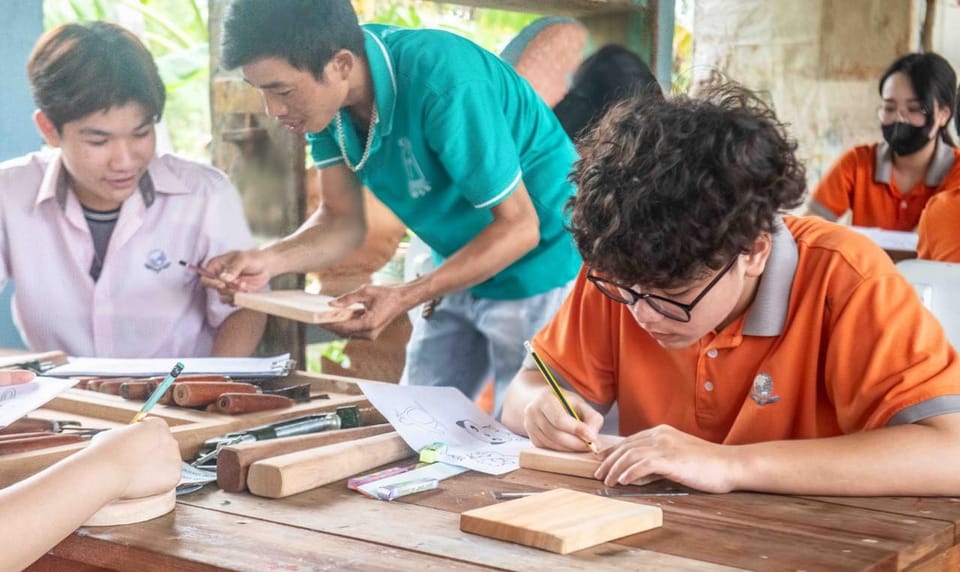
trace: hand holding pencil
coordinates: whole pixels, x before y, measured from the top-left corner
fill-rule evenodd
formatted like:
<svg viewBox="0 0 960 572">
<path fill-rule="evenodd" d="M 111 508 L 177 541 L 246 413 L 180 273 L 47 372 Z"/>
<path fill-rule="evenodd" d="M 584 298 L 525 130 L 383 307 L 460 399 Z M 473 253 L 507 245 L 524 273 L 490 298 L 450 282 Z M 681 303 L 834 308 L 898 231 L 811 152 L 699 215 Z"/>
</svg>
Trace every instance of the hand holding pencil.
<svg viewBox="0 0 960 572">
<path fill-rule="evenodd" d="M 582 422 L 581 418 L 574 407 L 570 403 L 556 379 L 550 370 L 535 351 L 529 342 L 525 341 L 524 346 L 536 364 L 538 369 L 550 387 L 553 394 L 559 402 L 567 414 L 578 422 Z M 597 446 L 594 442 L 587 439 L 581 439 L 594 454 L 598 454 L 599 450 Z"/>
</svg>

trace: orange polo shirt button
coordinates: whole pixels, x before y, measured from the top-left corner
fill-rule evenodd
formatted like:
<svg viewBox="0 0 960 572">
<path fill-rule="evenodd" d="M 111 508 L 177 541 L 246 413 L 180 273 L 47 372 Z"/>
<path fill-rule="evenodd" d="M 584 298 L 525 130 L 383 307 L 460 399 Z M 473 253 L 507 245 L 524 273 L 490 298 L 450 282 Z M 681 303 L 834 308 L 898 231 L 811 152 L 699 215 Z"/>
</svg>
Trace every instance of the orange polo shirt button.
<svg viewBox="0 0 960 572">
<path fill-rule="evenodd" d="M 716 358 L 718 355 L 718 350 L 714 348 L 712 348 L 705 354 L 710 358 Z"/>
<path fill-rule="evenodd" d="M 704 389 L 709 392 L 712 392 L 714 388 L 714 384 L 710 381 L 706 381 L 704 384 Z"/>
<path fill-rule="evenodd" d="M 901 209 L 905 209 L 909 206 L 908 205 L 907 201 L 903 200 L 902 200 L 900 204 Z"/>
</svg>

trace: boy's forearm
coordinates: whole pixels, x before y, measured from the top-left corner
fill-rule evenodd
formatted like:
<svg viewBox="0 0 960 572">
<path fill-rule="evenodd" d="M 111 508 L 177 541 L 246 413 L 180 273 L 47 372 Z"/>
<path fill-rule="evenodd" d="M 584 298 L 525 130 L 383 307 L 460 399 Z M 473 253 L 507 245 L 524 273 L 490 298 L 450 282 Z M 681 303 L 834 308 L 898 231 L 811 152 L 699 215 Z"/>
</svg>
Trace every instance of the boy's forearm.
<svg viewBox="0 0 960 572">
<path fill-rule="evenodd" d="M 957 425 L 953 419 L 947 423 L 902 425 L 831 438 L 770 442 L 739 446 L 733 452 L 736 459 L 735 489 L 788 494 L 878 496 L 932 496 L 960 494 L 960 438 L 950 425 Z"/>
</svg>

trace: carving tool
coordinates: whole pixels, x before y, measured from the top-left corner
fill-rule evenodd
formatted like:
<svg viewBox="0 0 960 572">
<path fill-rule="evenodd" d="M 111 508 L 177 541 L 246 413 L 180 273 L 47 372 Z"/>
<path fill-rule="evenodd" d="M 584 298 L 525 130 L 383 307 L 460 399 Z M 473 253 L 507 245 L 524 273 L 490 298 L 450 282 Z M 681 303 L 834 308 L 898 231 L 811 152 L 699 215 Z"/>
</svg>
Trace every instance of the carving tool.
<svg viewBox="0 0 960 572">
<path fill-rule="evenodd" d="M 154 391 L 141 408 L 139 412 L 131 419 L 131 424 L 141 421 L 157 403 L 157 402 L 183 370 L 184 364 L 178 361 L 159 386 Z"/>
<path fill-rule="evenodd" d="M 656 497 L 679 496 L 687 496 L 690 492 L 680 491 L 657 491 L 651 492 L 633 491 L 609 489 L 599 489 L 591 492 L 594 494 L 607 497 Z M 548 491 L 490 491 L 490 495 L 497 500 L 505 500 L 525 497 L 540 494 Z"/>
<path fill-rule="evenodd" d="M 242 393 L 223 393 L 216 399 L 216 412 L 224 414 L 233 415 L 285 408 L 293 406 L 295 402 L 291 399 L 283 396 Z"/>
<path fill-rule="evenodd" d="M 263 441 L 293 436 L 304 435 L 324 431 L 358 427 L 360 423 L 360 410 L 356 405 L 339 407 L 333 412 L 304 416 L 233 433 L 205 441 L 200 451 L 201 455 L 192 465 L 200 466 L 215 458 L 223 447 L 259 441 Z"/>
<path fill-rule="evenodd" d="M 581 421 L 579 416 L 566 398 L 559 384 L 549 369 L 534 350 L 529 341 L 525 341 L 524 346 L 535 362 L 542 375 L 550 386 L 554 394 L 558 399 L 568 414 L 576 420 Z M 584 439 L 584 442 L 594 454 L 598 454 L 599 450 L 594 442 Z"/>
</svg>

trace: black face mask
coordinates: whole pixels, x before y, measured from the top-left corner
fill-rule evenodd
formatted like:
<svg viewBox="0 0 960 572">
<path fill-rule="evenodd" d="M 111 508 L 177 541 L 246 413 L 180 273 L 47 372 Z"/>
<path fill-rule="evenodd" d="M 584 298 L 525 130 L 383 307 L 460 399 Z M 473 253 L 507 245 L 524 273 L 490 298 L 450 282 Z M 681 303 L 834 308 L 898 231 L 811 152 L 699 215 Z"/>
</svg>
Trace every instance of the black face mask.
<svg viewBox="0 0 960 572">
<path fill-rule="evenodd" d="M 908 123 L 900 122 L 882 125 L 883 138 L 897 155 L 902 156 L 910 155 L 919 151 L 930 141 L 929 135 L 930 131 L 927 125 L 918 127 Z"/>
</svg>

